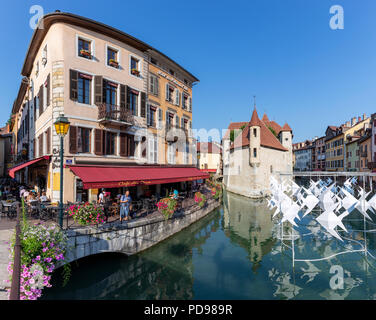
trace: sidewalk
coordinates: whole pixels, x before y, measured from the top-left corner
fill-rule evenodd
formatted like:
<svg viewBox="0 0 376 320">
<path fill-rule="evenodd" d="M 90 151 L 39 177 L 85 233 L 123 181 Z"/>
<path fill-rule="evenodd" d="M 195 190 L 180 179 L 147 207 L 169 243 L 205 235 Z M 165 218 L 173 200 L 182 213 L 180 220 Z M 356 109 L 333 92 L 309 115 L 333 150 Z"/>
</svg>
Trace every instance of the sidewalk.
<svg viewBox="0 0 376 320">
<path fill-rule="evenodd" d="M 5 242 L 9 242 L 13 231 L 14 230 L 0 230 L 0 300 L 7 300 L 7 294 L 3 289 L 10 286 L 10 284 L 5 283 L 4 280 L 8 280 L 9 278 L 7 268 L 9 260 L 9 254 L 8 249 L 9 245 Z"/>
</svg>

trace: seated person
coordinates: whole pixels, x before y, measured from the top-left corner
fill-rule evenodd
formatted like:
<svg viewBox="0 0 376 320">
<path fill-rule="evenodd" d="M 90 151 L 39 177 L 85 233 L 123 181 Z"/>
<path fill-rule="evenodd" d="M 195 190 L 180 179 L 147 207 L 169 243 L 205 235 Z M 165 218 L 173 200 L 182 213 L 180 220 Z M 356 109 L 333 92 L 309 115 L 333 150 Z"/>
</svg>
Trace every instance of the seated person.
<svg viewBox="0 0 376 320">
<path fill-rule="evenodd" d="M 48 199 L 45 192 L 44 193 L 43 191 L 42 196 L 40 196 L 40 201 L 43 202 L 47 202 L 48 200 Z"/>
<path fill-rule="evenodd" d="M 173 199 L 177 200 L 179 196 L 179 192 L 175 189 L 174 190 L 172 196 Z"/>
</svg>

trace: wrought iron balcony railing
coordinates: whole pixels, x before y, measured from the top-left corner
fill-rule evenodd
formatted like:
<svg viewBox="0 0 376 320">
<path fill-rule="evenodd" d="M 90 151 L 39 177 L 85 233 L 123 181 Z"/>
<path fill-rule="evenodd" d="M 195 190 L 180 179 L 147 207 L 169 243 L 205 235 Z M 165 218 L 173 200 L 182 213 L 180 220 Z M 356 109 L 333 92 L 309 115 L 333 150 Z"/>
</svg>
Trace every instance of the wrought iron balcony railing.
<svg viewBox="0 0 376 320">
<path fill-rule="evenodd" d="M 367 164 L 368 169 L 376 169 L 376 162 L 368 162 L 368 166 Z"/>
<path fill-rule="evenodd" d="M 98 120 L 103 123 L 115 122 L 119 122 L 123 124 L 133 125 L 134 121 L 134 117 L 130 110 L 120 106 L 104 103 L 98 107 Z"/>
</svg>

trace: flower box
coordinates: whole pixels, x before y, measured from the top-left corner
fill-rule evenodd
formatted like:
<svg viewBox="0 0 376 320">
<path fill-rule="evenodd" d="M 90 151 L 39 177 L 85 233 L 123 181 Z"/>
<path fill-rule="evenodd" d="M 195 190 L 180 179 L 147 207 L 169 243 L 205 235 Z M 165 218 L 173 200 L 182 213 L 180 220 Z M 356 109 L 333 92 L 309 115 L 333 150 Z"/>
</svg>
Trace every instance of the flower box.
<svg viewBox="0 0 376 320">
<path fill-rule="evenodd" d="M 140 75 L 140 71 L 136 69 L 132 69 L 131 72 L 132 76 L 133 75 L 139 76 Z"/>
<path fill-rule="evenodd" d="M 157 204 L 158 209 L 164 216 L 166 220 L 168 219 L 173 215 L 177 208 L 177 202 L 175 199 L 169 198 L 162 198 Z"/>
<path fill-rule="evenodd" d="M 118 68 L 119 67 L 119 63 L 116 61 L 112 59 L 109 60 L 109 65 L 113 67 Z"/>
<path fill-rule="evenodd" d="M 91 58 L 91 52 L 87 50 L 83 49 L 80 50 L 80 55 L 87 58 Z"/>
</svg>

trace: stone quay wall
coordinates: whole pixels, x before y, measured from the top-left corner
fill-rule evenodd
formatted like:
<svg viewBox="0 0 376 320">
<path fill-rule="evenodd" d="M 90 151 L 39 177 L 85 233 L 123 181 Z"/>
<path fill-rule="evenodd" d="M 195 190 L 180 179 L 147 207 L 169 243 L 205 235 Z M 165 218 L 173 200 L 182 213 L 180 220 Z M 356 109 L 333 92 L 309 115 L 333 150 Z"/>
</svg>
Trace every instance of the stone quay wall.
<svg viewBox="0 0 376 320">
<path fill-rule="evenodd" d="M 160 214 L 154 214 L 134 221 L 124 222 L 121 225 L 120 222 L 109 223 L 99 227 L 83 227 L 66 231 L 68 236 L 68 248 L 65 263 L 70 262 L 92 255 L 109 252 L 116 252 L 128 255 L 136 254 L 164 240 L 192 224 L 208 214 L 221 205 L 221 200 L 209 199 L 204 207 L 200 208 L 196 205 L 190 208 L 174 213 L 173 217 L 167 220 Z"/>
</svg>

